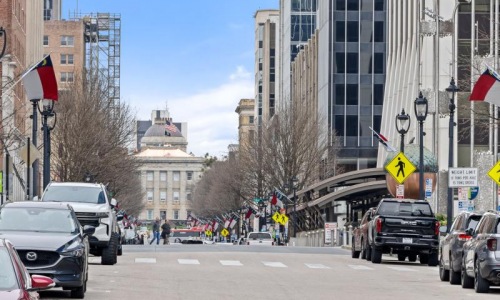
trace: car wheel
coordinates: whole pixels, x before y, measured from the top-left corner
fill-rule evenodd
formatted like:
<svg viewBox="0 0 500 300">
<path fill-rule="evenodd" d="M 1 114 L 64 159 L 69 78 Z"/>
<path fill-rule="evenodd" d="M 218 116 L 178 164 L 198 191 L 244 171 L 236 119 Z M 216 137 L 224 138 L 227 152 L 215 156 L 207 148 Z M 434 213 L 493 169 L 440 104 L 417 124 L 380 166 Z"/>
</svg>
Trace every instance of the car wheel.
<svg viewBox="0 0 500 300">
<path fill-rule="evenodd" d="M 71 298 L 83 299 L 85 294 L 86 287 L 86 283 L 84 280 L 84 284 L 80 287 L 73 289 L 71 289 Z"/>
<path fill-rule="evenodd" d="M 419 254 L 419 258 L 420 264 L 427 264 L 429 260 L 429 255 L 427 254 Z"/>
<path fill-rule="evenodd" d="M 406 257 L 407 256 L 401 253 L 399 253 L 398 256 L 398 261 L 402 261 L 401 262 L 405 261 Z"/>
<path fill-rule="evenodd" d="M 103 265 L 112 265 L 116 264 L 117 260 L 118 242 L 118 237 L 116 233 L 112 233 L 111 238 L 109 242 L 108 247 L 104 248 L 102 252 L 101 263 Z"/>
<path fill-rule="evenodd" d="M 438 265 L 439 263 L 438 257 L 438 253 L 436 252 L 435 252 L 428 255 L 428 260 L 427 262 L 428 266 L 434 267 Z"/>
<path fill-rule="evenodd" d="M 416 262 L 417 256 L 416 254 L 411 254 L 409 255 L 408 256 L 408 260 L 411 262 Z"/>
<path fill-rule="evenodd" d="M 365 259 L 368 261 L 371 261 L 372 252 L 371 247 L 367 242 L 366 247 L 366 255 Z"/>
<path fill-rule="evenodd" d="M 450 271 L 445 269 L 442 254 L 441 257 L 439 261 L 439 276 L 441 281 L 449 281 Z"/>
<path fill-rule="evenodd" d="M 351 250 L 351 257 L 353 258 L 357 258 L 355 259 L 359 258 L 360 254 L 360 251 L 356 251 L 355 248 L 354 238 L 352 239 Z"/>
<path fill-rule="evenodd" d="M 473 288 L 474 286 L 474 279 L 468 276 L 466 273 L 464 266 L 462 266 L 461 275 L 461 284 L 462 288 Z"/>
<path fill-rule="evenodd" d="M 372 263 L 376 263 L 377 264 L 381 263 L 382 257 L 382 250 L 374 247 L 372 250 L 372 252 L 371 259 Z"/>
<path fill-rule="evenodd" d="M 462 283 L 461 282 L 461 272 L 459 271 L 457 272 L 453 270 L 453 263 L 451 255 L 450 254 L 449 271 L 449 280 L 450 284 L 455 285 Z"/>
<path fill-rule="evenodd" d="M 478 293 L 488 293 L 490 288 L 490 283 L 482 277 L 479 270 L 480 268 L 479 259 L 476 259 L 476 261 L 474 271 L 474 288 L 477 294 Z"/>
</svg>

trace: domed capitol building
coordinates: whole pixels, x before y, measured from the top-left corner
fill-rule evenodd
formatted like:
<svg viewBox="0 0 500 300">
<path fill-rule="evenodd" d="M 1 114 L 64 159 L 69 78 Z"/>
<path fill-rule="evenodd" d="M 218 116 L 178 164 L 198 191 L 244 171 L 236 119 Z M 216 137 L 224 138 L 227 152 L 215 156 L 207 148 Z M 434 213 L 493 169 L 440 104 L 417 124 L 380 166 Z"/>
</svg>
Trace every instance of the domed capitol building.
<svg viewBox="0 0 500 300">
<path fill-rule="evenodd" d="M 167 110 L 154 110 L 150 121 L 136 121 L 137 152 L 135 155 L 140 162 L 141 184 L 145 192 L 145 210 L 138 216 L 141 221 L 152 221 L 157 217 L 170 220 L 177 225 L 185 224 L 187 217 L 191 213 L 192 195 L 196 181 L 201 177 L 204 158 L 195 156 L 187 153 L 187 123 L 174 123 Z"/>
</svg>

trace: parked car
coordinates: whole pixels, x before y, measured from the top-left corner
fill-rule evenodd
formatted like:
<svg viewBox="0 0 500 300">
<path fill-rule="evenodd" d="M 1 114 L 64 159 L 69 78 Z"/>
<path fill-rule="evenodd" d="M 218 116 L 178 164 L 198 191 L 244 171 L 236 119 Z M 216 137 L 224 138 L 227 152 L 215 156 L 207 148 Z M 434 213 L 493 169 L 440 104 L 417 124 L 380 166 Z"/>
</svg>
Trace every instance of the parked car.
<svg viewBox="0 0 500 300">
<path fill-rule="evenodd" d="M 353 232 L 351 252 L 352 252 L 352 258 L 359 258 L 361 255 L 361 258 L 369 260 L 371 256 L 370 249 L 368 242 L 368 234 L 369 222 L 372 218 L 372 214 L 373 214 L 376 208 L 370 208 L 365 213 L 359 224 L 354 228 Z"/>
<path fill-rule="evenodd" d="M 250 232 L 247 237 L 246 241 L 248 246 L 249 245 L 260 245 L 273 246 L 274 244 L 274 240 L 269 232 Z"/>
<path fill-rule="evenodd" d="M 49 277 L 38 275 L 30 275 L 21 261 L 12 243 L 4 239 L 0 239 L 0 299 L 7 300 L 35 300 L 39 299 L 38 291 L 49 289 L 55 286 L 54 281 Z"/>
<path fill-rule="evenodd" d="M 395 199 L 385 198 L 380 201 L 373 214 L 373 218 L 369 222 L 368 236 L 372 263 L 381 263 L 383 253 L 393 253 L 398 255 L 398 260 L 403 261 L 408 257 L 409 261 L 415 261 L 418 254 L 421 264 L 432 266 L 438 266 L 438 258 L 440 225 L 427 201 L 408 199 Z"/>
<path fill-rule="evenodd" d="M 194 244 L 204 244 L 202 237 L 203 230 L 200 228 L 192 228 L 188 229 L 172 229 L 170 235 L 169 239 L 170 243 Z"/>
<path fill-rule="evenodd" d="M 466 232 L 473 237 L 469 241 L 465 242 L 463 249 L 463 256 L 461 274 L 461 283 L 463 288 L 474 288 L 477 293 L 484 293 L 489 292 L 490 285 L 500 285 L 500 248 L 497 246 L 500 241 L 500 212 L 485 212 L 474 230 L 469 228 Z"/>
<path fill-rule="evenodd" d="M 448 281 L 452 284 L 460 284 L 460 280 L 462 264 L 463 248 L 464 244 L 472 237 L 466 232 L 470 229 L 474 230 L 482 217 L 482 213 L 474 212 L 460 212 L 451 226 L 450 231 L 446 236 L 441 239 L 440 246 L 439 274 L 441 281 Z"/>
<path fill-rule="evenodd" d="M 65 202 L 71 205 L 75 211 L 79 221 L 83 225 L 90 225 L 95 227 L 95 233 L 89 238 L 90 246 L 90 254 L 97 256 L 101 256 L 101 264 L 106 265 L 113 265 L 117 263 L 117 256 L 122 255 L 121 234 L 118 222 L 122 220 L 123 215 L 117 215 L 115 208 L 117 204 L 116 199 L 109 197 L 108 192 L 105 185 L 97 183 L 69 182 L 50 182 L 41 197 L 40 201 L 47 202 Z"/>
<path fill-rule="evenodd" d="M 0 233 L 2 237 L 8 239 L 14 245 L 21 260 L 30 274 L 35 275 L 43 275 L 52 278 L 56 286 L 71 291 L 71 298 L 83 298 L 86 290 L 86 285 L 88 278 L 88 259 L 89 247 L 88 236 L 94 233 L 95 227 L 87 225 L 82 228 L 71 206 L 67 204 L 26 201 L 27 202 L 16 202 L 4 204 L 0 209 Z"/>
</svg>

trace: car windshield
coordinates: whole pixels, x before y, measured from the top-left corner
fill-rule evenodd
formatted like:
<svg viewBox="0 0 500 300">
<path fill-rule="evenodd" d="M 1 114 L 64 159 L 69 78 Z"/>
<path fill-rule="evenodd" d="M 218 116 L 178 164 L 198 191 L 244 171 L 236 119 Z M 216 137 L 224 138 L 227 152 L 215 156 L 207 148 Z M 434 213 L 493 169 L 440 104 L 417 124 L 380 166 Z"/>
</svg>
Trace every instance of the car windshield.
<svg viewBox="0 0 500 300">
<path fill-rule="evenodd" d="M 4 208 L 0 210 L 0 231 L 24 231 L 47 232 L 69 233 L 73 233 L 77 232 L 78 226 L 69 210 L 57 209 L 33 208 L 8 208 Z"/>
<path fill-rule="evenodd" d="M 481 216 L 472 216 L 468 219 L 468 223 L 465 230 L 470 229 L 474 230 L 479 222 L 479 221 L 481 218 Z"/>
<path fill-rule="evenodd" d="M 42 197 L 42 201 L 67 202 L 75 202 L 90 203 L 105 204 L 106 202 L 104 193 L 102 189 L 98 187 L 74 186 L 49 186 Z"/>
<path fill-rule="evenodd" d="M 433 216 L 432 212 L 428 203 L 421 203 L 399 202 L 383 202 L 378 210 L 378 214 L 382 215 L 401 216 L 403 215 L 432 217 Z"/>
<path fill-rule="evenodd" d="M 0 291 L 6 291 L 15 289 L 19 288 L 17 279 L 15 275 L 14 268 L 12 261 L 6 248 L 0 247 Z"/>
<path fill-rule="evenodd" d="M 250 239 L 272 239 L 271 235 L 268 233 L 250 233 L 248 237 Z"/>
</svg>

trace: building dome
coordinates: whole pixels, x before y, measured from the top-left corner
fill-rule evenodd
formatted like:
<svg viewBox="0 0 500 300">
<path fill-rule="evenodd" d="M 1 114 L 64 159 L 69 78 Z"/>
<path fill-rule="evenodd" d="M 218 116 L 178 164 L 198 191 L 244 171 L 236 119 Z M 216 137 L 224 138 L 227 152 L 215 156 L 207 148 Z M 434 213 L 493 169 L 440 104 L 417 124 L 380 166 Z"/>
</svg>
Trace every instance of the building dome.
<svg viewBox="0 0 500 300">
<path fill-rule="evenodd" d="M 172 130 L 167 129 L 165 125 L 158 124 L 154 124 L 145 132 L 144 137 L 163 137 L 167 136 L 174 137 L 183 137 L 181 132 L 178 129 L 174 131 Z"/>
</svg>

